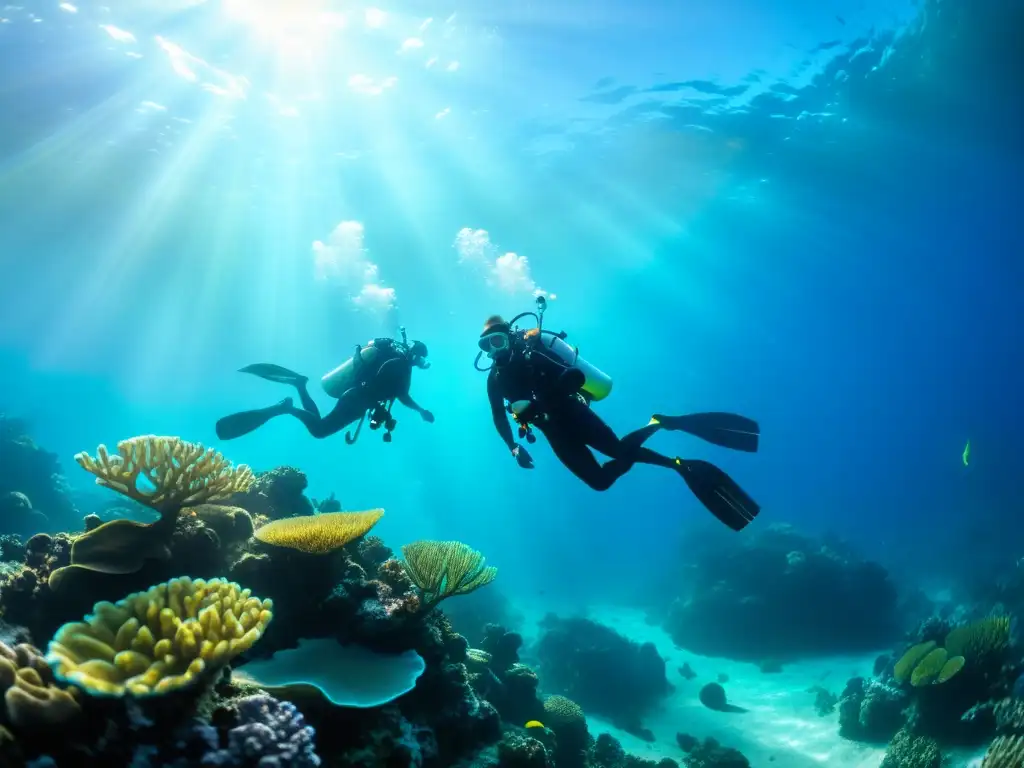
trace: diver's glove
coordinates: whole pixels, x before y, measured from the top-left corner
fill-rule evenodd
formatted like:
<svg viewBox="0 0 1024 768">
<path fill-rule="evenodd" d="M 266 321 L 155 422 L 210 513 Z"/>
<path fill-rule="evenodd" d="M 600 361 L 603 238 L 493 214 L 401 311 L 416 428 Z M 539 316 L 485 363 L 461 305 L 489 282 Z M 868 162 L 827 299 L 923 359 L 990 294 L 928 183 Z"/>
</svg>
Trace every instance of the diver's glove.
<svg viewBox="0 0 1024 768">
<path fill-rule="evenodd" d="M 419 412 L 423 420 L 428 423 L 434 423 L 435 419 L 434 415 L 428 410 L 424 409 Z"/>
<path fill-rule="evenodd" d="M 512 450 L 512 454 L 521 468 L 530 469 L 534 468 L 533 460 L 532 459 L 524 446 L 517 444 Z"/>
</svg>

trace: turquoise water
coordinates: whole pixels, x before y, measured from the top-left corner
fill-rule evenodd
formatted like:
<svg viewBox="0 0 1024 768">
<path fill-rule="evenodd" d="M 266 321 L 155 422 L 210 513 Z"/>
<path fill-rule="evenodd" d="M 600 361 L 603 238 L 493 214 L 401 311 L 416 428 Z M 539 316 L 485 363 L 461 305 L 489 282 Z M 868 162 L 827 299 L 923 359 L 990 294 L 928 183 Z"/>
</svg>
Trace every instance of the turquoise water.
<svg viewBox="0 0 1024 768">
<path fill-rule="evenodd" d="M 575 481 L 540 441 L 531 473 L 519 469 L 493 432 L 482 375 L 472 368 L 483 319 L 529 310 L 538 291 L 550 297 L 546 322 L 614 378 L 614 394 L 596 408 L 620 434 L 643 424 L 653 412 L 736 411 L 761 421 L 761 454 L 732 455 L 681 435 L 658 435 L 650 445 L 669 454 L 716 461 L 762 504 L 764 518 L 843 535 L 894 570 L 942 573 L 968 528 L 990 560 L 1015 558 L 998 532 L 1019 506 L 1021 368 L 1019 360 L 1021 241 L 1014 198 L 1021 166 L 1020 95 L 1011 78 L 1020 55 L 1009 35 L 1021 11 L 1012 3 L 705 3 L 402 3 L 374 8 L 345 3 L 211 2 L 25 3 L 0 9 L 0 305 L 4 409 L 31 418 L 36 441 L 59 454 L 71 483 L 85 489 L 91 479 L 70 460 L 75 452 L 146 433 L 181 435 L 262 470 L 286 463 L 306 471 L 315 498 L 335 492 L 345 509 L 386 508 L 378 532 L 394 546 L 419 537 L 458 538 L 485 552 L 517 599 L 575 606 L 603 600 L 635 602 L 651 577 L 677 558 L 680 527 L 708 516 L 673 473 L 640 466 L 602 495 Z M 414 373 L 412 395 L 437 416 L 434 425 L 399 407 L 393 444 L 366 430 L 357 444 L 310 438 L 295 420 L 281 417 L 247 437 L 221 444 L 212 430 L 216 418 L 293 394 L 284 387 L 236 372 L 247 363 L 274 362 L 307 374 L 322 410 L 330 404 L 316 381 L 369 339 L 401 327 L 428 344 L 432 368 Z M 965 469 L 960 452 L 970 438 L 975 461 Z"/>
</svg>

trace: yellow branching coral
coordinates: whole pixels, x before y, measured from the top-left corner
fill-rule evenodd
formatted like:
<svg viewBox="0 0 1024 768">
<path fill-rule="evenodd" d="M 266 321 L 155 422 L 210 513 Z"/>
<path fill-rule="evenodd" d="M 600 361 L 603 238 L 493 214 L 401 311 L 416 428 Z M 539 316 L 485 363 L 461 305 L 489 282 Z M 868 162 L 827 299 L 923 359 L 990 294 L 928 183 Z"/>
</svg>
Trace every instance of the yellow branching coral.
<svg viewBox="0 0 1024 768">
<path fill-rule="evenodd" d="M 457 541 L 417 541 L 403 546 L 403 553 L 407 570 L 411 579 L 423 593 L 424 610 L 428 610 L 443 600 L 452 596 L 466 594 L 490 583 L 497 576 L 497 568 L 485 565 L 485 556 L 462 543 Z"/>
<path fill-rule="evenodd" d="M 203 580 L 184 577 L 163 583 L 114 603 L 100 601 L 83 621 L 63 625 L 50 643 L 46 659 L 57 678 L 95 695 L 120 696 L 127 694 L 138 696 L 157 695 L 197 683 L 209 670 L 218 669 L 258 641 L 272 617 L 272 602 L 251 596 L 250 590 L 221 579 Z"/>
<path fill-rule="evenodd" d="M 254 534 L 257 540 L 272 545 L 286 547 L 310 554 L 327 554 L 340 548 L 364 535 L 377 523 L 384 513 L 381 508 L 362 512 L 336 512 L 286 518 L 273 521 L 257 529 Z"/>
<path fill-rule="evenodd" d="M 225 498 L 235 493 L 247 491 L 255 477 L 246 465 L 235 467 L 217 451 L 173 437 L 146 435 L 118 442 L 118 454 L 111 456 L 104 445 L 99 446 L 95 458 L 84 452 L 77 454 L 74 459 L 83 468 L 97 477 L 96 484 L 109 488 L 165 514 L 176 514 L 181 507 Z M 140 478 L 144 478 L 152 490 L 138 487 Z"/>
<path fill-rule="evenodd" d="M 946 637 L 945 646 L 952 656 L 960 655 L 969 660 L 1002 651 L 1009 643 L 1011 631 L 1009 616 L 992 616 L 952 630 Z"/>
<path fill-rule="evenodd" d="M 20 644 L 12 648 L 0 641 L 0 693 L 3 697 L 2 709 L 6 710 L 6 719 L 16 728 L 23 729 L 50 730 L 74 720 L 82 711 L 71 692 L 55 687 L 53 675 L 39 651 L 31 645 Z"/>
</svg>

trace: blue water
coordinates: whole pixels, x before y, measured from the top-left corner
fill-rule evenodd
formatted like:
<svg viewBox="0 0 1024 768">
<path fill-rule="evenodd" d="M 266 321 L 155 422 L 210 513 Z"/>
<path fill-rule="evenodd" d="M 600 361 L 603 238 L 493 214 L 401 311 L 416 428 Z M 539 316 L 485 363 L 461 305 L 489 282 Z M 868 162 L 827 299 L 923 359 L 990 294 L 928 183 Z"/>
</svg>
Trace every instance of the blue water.
<svg viewBox="0 0 1024 768">
<path fill-rule="evenodd" d="M 471 365 L 482 320 L 531 308 L 535 289 L 554 294 L 546 321 L 615 379 L 615 393 L 596 408 L 620 434 L 644 423 L 652 412 L 731 410 L 759 418 L 764 435 L 758 456 L 732 455 L 676 433 L 654 437 L 655 450 L 718 462 L 763 505 L 759 525 L 781 520 L 848 538 L 895 571 L 952 575 L 951 566 L 1017 558 L 1005 529 L 1019 530 L 1023 376 L 1020 352 L 1024 241 L 1018 219 L 1024 139 L 1016 36 L 1024 12 L 1013 1 L 698 3 L 559 0 L 555 3 L 405 2 L 372 11 L 346 3 L 294 3 L 268 19 L 272 3 L 148 2 L 29 2 L 0 10 L 0 373 L 0 408 L 31 418 L 38 442 L 61 455 L 71 483 L 89 485 L 71 456 L 137 434 L 173 434 L 214 447 L 258 470 L 289 463 L 307 472 L 313 497 L 335 492 L 347 509 L 386 508 L 379 531 L 393 547 L 418 537 L 458 538 L 485 552 L 508 592 L 557 601 L 635 600 L 647 576 L 675 560 L 681 528 L 708 516 L 676 476 L 640 466 L 603 494 L 582 486 L 538 442 L 533 472 L 520 471 L 492 430 L 484 384 Z M 414 376 L 413 396 L 437 416 L 433 426 L 395 406 L 400 423 L 390 446 L 366 431 L 357 445 L 309 438 L 297 422 L 283 417 L 237 442 L 218 444 L 212 424 L 225 413 L 274 403 L 289 390 L 236 372 L 242 365 L 269 360 L 319 378 L 372 336 L 394 333 L 400 324 L 429 345 L 433 367 Z M 327 243 L 327 264 L 317 268 L 315 241 Z M 974 453 L 966 469 L 960 455 L 968 438 Z"/>
</svg>

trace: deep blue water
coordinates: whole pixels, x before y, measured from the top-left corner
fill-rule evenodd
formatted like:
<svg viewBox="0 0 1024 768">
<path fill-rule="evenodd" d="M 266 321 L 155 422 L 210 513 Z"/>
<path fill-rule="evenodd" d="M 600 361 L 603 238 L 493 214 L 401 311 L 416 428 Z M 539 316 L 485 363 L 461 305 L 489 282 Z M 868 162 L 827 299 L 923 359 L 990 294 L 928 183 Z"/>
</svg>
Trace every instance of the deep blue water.
<svg viewBox="0 0 1024 768">
<path fill-rule="evenodd" d="M 153 5 L 27 3 L 0 11 L 0 307 L 0 408 L 31 417 L 38 442 L 61 454 L 72 483 L 89 483 L 70 457 L 136 434 L 178 434 L 260 469 L 288 463 L 307 471 L 314 497 L 335 491 L 347 509 L 386 507 L 380 533 L 394 546 L 421 536 L 461 539 L 486 553 L 510 593 L 574 600 L 635 599 L 648 573 L 674 561 L 682 527 L 707 516 L 679 479 L 659 469 L 639 467 L 602 495 L 575 481 L 539 443 L 534 472 L 519 471 L 492 430 L 482 376 L 472 369 L 476 335 L 486 315 L 530 309 L 534 287 L 555 293 L 547 320 L 615 379 L 615 392 L 597 408 L 620 433 L 644 424 L 652 412 L 732 410 L 760 419 L 764 436 L 758 456 L 734 456 L 679 435 L 658 435 L 652 448 L 720 463 L 764 506 L 758 525 L 780 520 L 848 538 L 897 572 L 956 575 L 976 564 L 1017 559 L 1024 418 L 1020 336 L 1024 279 L 1019 193 L 1024 151 L 1018 30 L 1024 14 L 1017 2 L 677 3 L 416 3 L 386 8 L 383 20 L 347 6 L 348 29 L 298 16 L 304 41 L 288 48 L 263 28 L 224 15 L 230 3 L 157 10 Z M 373 335 L 392 333 L 400 323 L 429 344 L 433 368 L 415 376 L 413 395 L 438 417 L 432 426 L 405 412 L 390 446 L 370 432 L 351 448 L 339 437 L 316 442 L 285 418 L 231 444 L 218 444 L 212 423 L 226 412 L 273 403 L 289 392 L 235 371 L 251 362 L 272 361 L 319 377 Z M 360 222 L 376 277 L 316 275 L 313 247 L 343 221 Z M 484 262 L 475 268 L 456 245 L 462 228 L 487 230 Z M 495 260 L 508 251 L 528 258 L 529 278 L 495 277 Z M 380 292 L 358 297 L 367 281 L 394 291 L 394 307 L 380 307 Z M 966 469 L 959 458 L 968 438 L 974 452 Z"/>
</svg>

